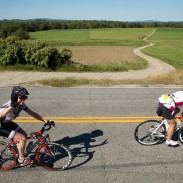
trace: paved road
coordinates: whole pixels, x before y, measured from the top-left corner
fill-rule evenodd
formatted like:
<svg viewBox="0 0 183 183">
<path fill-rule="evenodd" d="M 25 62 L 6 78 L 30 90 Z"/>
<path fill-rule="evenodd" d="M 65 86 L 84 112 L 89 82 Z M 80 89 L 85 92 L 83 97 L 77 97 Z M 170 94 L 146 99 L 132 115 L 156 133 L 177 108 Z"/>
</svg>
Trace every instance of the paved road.
<svg viewBox="0 0 183 183">
<path fill-rule="evenodd" d="M 58 123 L 56 128 L 50 132 L 52 140 L 56 140 L 70 146 L 76 156 L 70 169 L 62 172 L 50 172 L 40 167 L 32 168 L 24 168 L 3 172 L 1 172 L 0 181 L 6 183 L 12 182 L 16 183 L 30 183 L 35 182 L 46 183 L 50 182 L 57 183 L 102 183 L 106 183 L 157 182 L 173 182 L 182 182 L 183 176 L 182 171 L 183 167 L 182 146 L 175 148 L 168 148 L 163 144 L 150 147 L 145 147 L 134 141 L 133 132 L 138 123 L 132 123 L 108 123 L 66 124 Z M 85 116 L 141 116 L 153 116 L 157 102 L 157 97 L 161 94 L 171 92 L 178 90 L 173 88 L 85 88 L 81 89 L 77 88 L 64 89 L 54 88 L 39 88 L 29 87 L 31 95 L 26 103 L 31 107 L 45 116 L 70 116 L 74 117 Z M 0 95 L 1 93 L 0 104 L 8 100 L 10 87 L 0 88 Z M 39 128 L 40 123 L 23 123 L 19 124 L 30 133 L 34 128 Z M 25 112 L 21 114 L 25 117 Z"/>
</svg>

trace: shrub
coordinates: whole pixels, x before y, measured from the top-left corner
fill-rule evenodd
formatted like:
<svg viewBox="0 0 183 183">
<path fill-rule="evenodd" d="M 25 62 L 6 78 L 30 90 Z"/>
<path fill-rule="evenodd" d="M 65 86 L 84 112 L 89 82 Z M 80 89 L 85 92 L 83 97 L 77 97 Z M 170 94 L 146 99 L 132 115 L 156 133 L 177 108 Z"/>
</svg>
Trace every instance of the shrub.
<svg viewBox="0 0 183 183">
<path fill-rule="evenodd" d="M 57 49 L 50 46 L 45 42 L 30 41 L 20 41 L 18 40 L 14 37 L 10 37 L 5 40 L 0 40 L 0 64 L 3 65 L 12 65 L 19 64 L 39 66 L 47 68 L 51 68 L 53 69 L 57 67 L 57 66 L 61 66 L 62 64 L 66 64 L 71 62 L 72 52 L 69 50 L 65 48 L 58 50 Z"/>
</svg>

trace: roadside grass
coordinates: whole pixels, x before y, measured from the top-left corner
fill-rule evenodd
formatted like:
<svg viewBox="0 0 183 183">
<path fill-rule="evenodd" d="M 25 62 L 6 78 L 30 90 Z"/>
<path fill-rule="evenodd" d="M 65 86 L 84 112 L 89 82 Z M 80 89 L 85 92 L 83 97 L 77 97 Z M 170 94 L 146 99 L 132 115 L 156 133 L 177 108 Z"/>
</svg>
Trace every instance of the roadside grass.
<svg viewBox="0 0 183 183">
<path fill-rule="evenodd" d="M 78 63 L 64 64 L 61 66 L 54 69 L 54 70 L 46 68 L 36 66 L 28 65 L 23 65 L 17 64 L 12 66 L 8 66 L 0 65 L 0 71 L 33 71 L 52 72 L 93 72 L 122 72 L 132 70 L 136 70 L 143 69 L 147 68 L 148 65 L 146 61 L 140 60 L 139 61 L 130 63 L 131 62 L 124 62 L 112 64 L 103 65 L 101 64 L 93 64 L 89 65 L 83 64 Z"/>
<path fill-rule="evenodd" d="M 143 86 L 156 85 L 183 85 L 183 68 L 182 70 L 178 70 L 174 72 L 172 72 L 168 74 L 154 77 L 150 77 L 146 79 L 136 80 L 137 79 L 120 80 L 104 79 L 100 80 L 88 79 L 83 78 L 79 79 L 74 78 L 58 79 L 58 78 L 46 80 L 42 80 L 35 82 L 31 82 L 28 84 L 32 85 L 39 84 L 37 85 L 56 87 L 68 87 L 87 86 L 99 86 L 103 87 L 107 86 L 111 86 L 111 87 L 116 85 L 120 86 L 121 85 L 139 85 Z"/>
<path fill-rule="evenodd" d="M 124 62 L 112 64 L 102 65 L 104 64 L 92 64 L 88 65 L 84 64 L 76 63 L 69 65 L 62 65 L 59 69 L 58 67 L 56 71 L 69 72 L 122 72 L 132 70 L 136 70 L 143 69 L 147 68 L 148 65 L 146 61 L 140 60 L 139 61 L 130 63 L 131 62 Z"/>
<path fill-rule="evenodd" d="M 34 72 L 38 71 L 45 72 L 51 71 L 50 72 L 54 70 L 52 70 L 47 68 L 31 65 L 25 65 L 18 64 L 14 65 L 0 65 L 0 71 L 36 71 Z"/>
</svg>

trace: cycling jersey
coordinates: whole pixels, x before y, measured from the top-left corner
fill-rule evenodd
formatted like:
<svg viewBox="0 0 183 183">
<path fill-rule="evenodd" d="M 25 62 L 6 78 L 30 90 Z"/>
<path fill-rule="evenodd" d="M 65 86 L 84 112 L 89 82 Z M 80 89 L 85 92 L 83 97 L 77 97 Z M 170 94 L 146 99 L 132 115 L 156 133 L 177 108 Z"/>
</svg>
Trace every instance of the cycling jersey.
<svg viewBox="0 0 183 183">
<path fill-rule="evenodd" d="M 0 122 L 7 122 L 11 121 L 17 117 L 18 115 L 19 117 L 19 113 L 23 110 L 26 110 L 28 108 L 26 104 L 24 103 L 21 107 L 20 105 L 18 109 L 16 108 L 15 108 L 8 113 L 5 118 L 2 119 L 1 117 Z M 10 106 L 11 102 L 12 101 L 8 101 L 7 103 L 3 105 L 0 109 L 0 112 L 4 110 Z"/>
<path fill-rule="evenodd" d="M 163 96 L 159 97 L 159 102 L 163 104 L 164 106 L 173 111 L 176 107 L 183 106 L 183 91 L 177 91 L 179 92 L 174 92 L 176 93 L 161 95 Z"/>
</svg>

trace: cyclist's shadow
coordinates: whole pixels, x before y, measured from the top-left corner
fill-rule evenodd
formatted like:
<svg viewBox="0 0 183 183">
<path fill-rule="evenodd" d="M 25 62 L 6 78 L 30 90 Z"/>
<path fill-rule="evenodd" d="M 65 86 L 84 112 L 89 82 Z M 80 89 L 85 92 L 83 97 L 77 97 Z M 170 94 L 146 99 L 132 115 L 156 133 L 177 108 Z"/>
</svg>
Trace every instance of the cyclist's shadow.
<svg viewBox="0 0 183 183">
<path fill-rule="evenodd" d="M 95 130 L 90 133 L 85 133 L 74 137 L 70 137 L 68 136 L 63 138 L 63 139 L 56 141 L 56 143 L 62 144 L 65 146 L 69 147 L 72 145 L 76 145 L 80 147 L 74 147 L 76 148 L 72 149 L 73 157 L 73 159 L 77 157 L 86 157 L 86 160 L 76 165 L 72 166 L 72 164 L 70 168 L 67 169 L 70 169 L 78 167 L 88 162 L 92 159 L 95 152 L 96 151 L 90 151 L 91 148 L 93 148 L 104 145 L 108 143 L 108 141 L 107 139 L 102 142 L 103 143 L 97 144 L 90 144 L 96 142 L 96 138 L 100 136 L 103 136 L 103 131 L 99 130 Z"/>
</svg>

